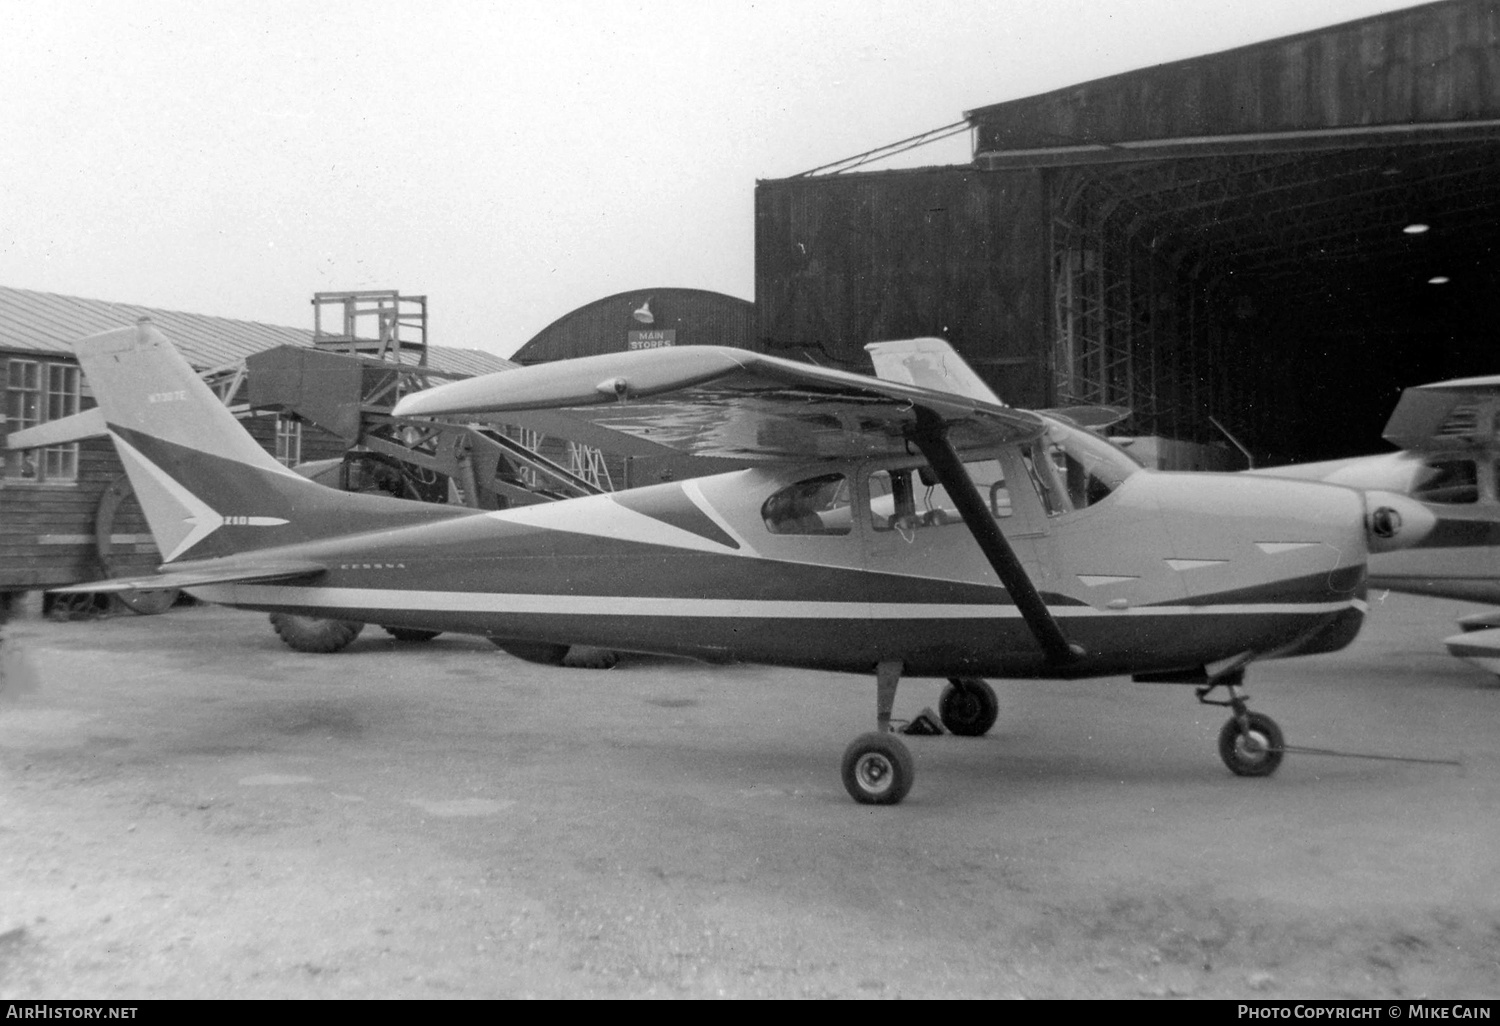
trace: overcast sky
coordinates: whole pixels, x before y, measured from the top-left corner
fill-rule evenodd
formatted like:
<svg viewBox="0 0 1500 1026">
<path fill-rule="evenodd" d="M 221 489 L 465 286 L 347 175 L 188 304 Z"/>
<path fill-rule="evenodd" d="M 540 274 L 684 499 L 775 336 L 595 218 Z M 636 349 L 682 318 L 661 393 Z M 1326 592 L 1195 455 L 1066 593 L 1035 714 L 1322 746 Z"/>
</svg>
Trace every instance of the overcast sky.
<svg viewBox="0 0 1500 1026">
<path fill-rule="evenodd" d="M 0 0 L 0 284 L 308 328 L 314 291 L 387 288 L 428 295 L 432 343 L 509 353 L 566 312 L 614 292 L 670 286 L 706 288 L 753 300 L 753 194 L 755 179 L 784 177 L 962 119 L 963 111 L 1129 70 L 1407 7 L 1413 3 L 1354 0 L 516 0 L 486 3 L 457 0 L 234 0 Z M 903 166 L 966 162 L 970 140 L 964 135 L 909 158 Z"/>
</svg>

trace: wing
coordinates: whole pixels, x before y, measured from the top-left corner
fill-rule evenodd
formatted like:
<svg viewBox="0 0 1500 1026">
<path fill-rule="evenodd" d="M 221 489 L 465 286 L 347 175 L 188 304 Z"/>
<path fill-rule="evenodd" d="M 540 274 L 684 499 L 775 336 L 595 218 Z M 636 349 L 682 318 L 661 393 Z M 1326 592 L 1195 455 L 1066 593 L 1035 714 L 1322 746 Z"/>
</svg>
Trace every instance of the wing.
<svg viewBox="0 0 1500 1026">
<path fill-rule="evenodd" d="M 1485 376 L 1444 381 L 1405 389 L 1385 427 L 1382 437 L 1403 449 L 1429 449 L 1441 444 L 1494 442 L 1496 435 L 1496 405 L 1500 398 L 1500 376 Z"/>
<path fill-rule="evenodd" d="M 289 560 L 256 562 L 247 560 L 226 559 L 182 564 L 154 574 L 117 578 L 50 589 L 53 593 L 110 593 L 123 591 L 189 588 L 214 584 L 261 582 L 307 578 L 323 573 L 327 568 L 318 562 Z"/>
<path fill-rule="evenodd" d="M 690 346 L 608 354 L 531 366 L 444 385 L 403 398 L 393 411 L 397 416 L 502 414 L 519 410 L 560 409 L 601 426 L 694 455 L 746 458 L 835 458 L 904 453 L 920 407 L 941 419 L 955 448 L 962 450 L 1035 438 L 1045 425 L 1035 414 L 978 399 L 725 347 Z"/>
</svg>

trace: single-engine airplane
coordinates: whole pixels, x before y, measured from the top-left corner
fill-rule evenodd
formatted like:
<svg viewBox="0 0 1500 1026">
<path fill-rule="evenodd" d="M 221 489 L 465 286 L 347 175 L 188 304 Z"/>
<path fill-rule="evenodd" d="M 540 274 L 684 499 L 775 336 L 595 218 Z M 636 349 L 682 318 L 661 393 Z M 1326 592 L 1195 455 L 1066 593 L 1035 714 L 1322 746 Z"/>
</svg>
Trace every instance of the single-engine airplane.
<svg viewBox="0 0 1500 1026">
<path fill-rule="evenodd" d="M 1334 483 L 1365 490 L 1401 494 L 1420 501 L 1433 516 L 1436 525 L 1407 548 L 1373 554 L 1369 562 L 1369 584 L 1375 588 L 1500 605 L 1500 375 L 1445 380 L 1405 389 L 1383 431 L 1383 438 L 1397 447 L 1397 451 L 1314 463 L 1259 469 L 1249 473 Z M 1464 632 L 1444 640 L 1450 652 L 1492 673 L 1500 673 L 1500 609 L 1465 617 L 1459 622 Z"/>
<path fill-rule="evenodd" d="M 843 753 L 842 782 L 856 802 L 894 805 L 909 792 L 915 771 L 909 749 L 889 728 L 901 677 L 948 678 L 939 713 L 951 733 L 983 735 L 997 719 L 997 699 L 984 677 L 1072 679 L 1107 675 L 1197 685 L 1198 700 L 1233 711 L 1218 738 L 1222 760 L 1237 775 L 1268 776 L 1284 757 L 1283 733 L 1269 717 L 1248 709 L 1240 686 L 1251 661 L 1341 649 L 1363 621 L 1367 555 L 1416 541 L 1423 508 L 1411 499 L 1294 480 L 1149 472 L 1102 438 L 1063 420 L 944 390 L 817 367 L 736 349 L 702 346 L 624 352 L 538 365 L 442 386 L 403 398 L 396 414 L 468 417 L 551 407 L 688 452 L 759 460 L 749 470 L 488 513 L 330 490 L 285 470 L 245 433 L 157 329 L 147 322 L 79 341 L 76 352 L 165 559 L 160 575 L 76 585 L 70 591 L 173 586 L 225 605 L 485 636 L 526 644 L 568 644 L 874 675 L 877 730 L 857 737 Z M 924 341 L 924 359 L 962 365 L 946 342 Z"/>
</svg>

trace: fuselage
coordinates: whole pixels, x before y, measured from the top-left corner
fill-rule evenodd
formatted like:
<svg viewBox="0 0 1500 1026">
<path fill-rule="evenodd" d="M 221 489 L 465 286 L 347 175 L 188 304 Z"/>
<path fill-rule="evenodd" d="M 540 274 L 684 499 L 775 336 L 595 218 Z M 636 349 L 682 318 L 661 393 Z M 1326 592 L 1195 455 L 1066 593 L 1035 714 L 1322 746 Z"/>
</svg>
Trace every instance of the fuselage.
<svg viewBox="0 0 1500 1026">
<path fill-rule="evenodd" d="M 1418 451 L 1405 450 L 1376 455 L 1263 470 L 1254 473 L 1328 482 L 1364 490 L 1381 490 L 1408 496 L 1421 502 L 1437 520 L 1428 535 L 1408 548 L 1372 554 L 1369 564 L 1370 587 L 1482 602 L 1500 603 L 1500 484 L 1497 480 L 1497 461 L 1490 447 L 1456 446 Z"/>
<path fill-rule="evenodd" d="M 1352 489 L 1236 475 L 1172 474 L 1141 471 L 1087 443 L 1051 453 L 1011 447 L 967 465 L 971 476 L 1061 628 L 1086 654 L 1064 667 L 1050 664 L 943 490 L 924 481 L 917 457 L 767 466 L 711 477 L 286 546 L 274 554 L 319 561 L 329 570 L 310 584 L 222 585 L 194 589 L 201 598 L 224 604 L 488 636 L 865 673 L 880 661 L 901 660 L 907 676 L 1081 677 L 1194 667 L 1247 652 L 1271 656 L 1347 644 L 1362 617 L 1366 567 L 1363 501 Z"/>
</svg>

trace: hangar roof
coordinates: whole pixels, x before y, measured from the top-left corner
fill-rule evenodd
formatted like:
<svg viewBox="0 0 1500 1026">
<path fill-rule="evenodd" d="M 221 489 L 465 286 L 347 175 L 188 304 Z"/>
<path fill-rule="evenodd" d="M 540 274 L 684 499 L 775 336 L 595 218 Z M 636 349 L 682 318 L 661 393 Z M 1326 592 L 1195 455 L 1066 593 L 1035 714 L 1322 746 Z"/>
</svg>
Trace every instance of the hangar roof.
<svg viewBox="0 0 1500 1026">
<path fill-rule="evenodd" d="M 526 364 L 618 351 L 639 346 L 707 344 L 754 348 L 754 303 L 719 292 L 693 288 L 664 286 L 621 292 L 592 301 L 558 318 L 518 349 L 512 357 L 517 363 Z"/>
<path fill-rule="evenodd" d="M 1492 0 L 1444 0 L 1307 32 L 1112 76 L 1029 97 L 978 108 L 965 115 L 977 129 L 976 155 L 1013 162 L 1027 155 L 1037 161 L 1129 159 L 1155 145 L 1197 149 L 1234 143 L 1251 149 L 1312 143 L 1321 147 L 1324 133 L 1343 131 L 1354 143 L 1401 134 L 1419 125 L 1426 133 L 1441 127 L 1462 138 L 1478 129 L 1494 137 L 1500 115 L 1500 4 Z"/>
<path fill-rule="evenodd" d="M 72 342 L 82 337 L 132 324 L 142 317 L 149 317 L 195 366 L 205 369 L 236 363 L 250 355 L 281 345 L 312 346 L 313 334 L 311 330 L 48 293 L 0 286 L 0 351 L 72 355 Z M 475 375 L 488 373 L 514 366 L 503 358 L 478 350 L 431 346 L 428 351 L 429 367 L 449 375 Z"/>
<path fill-rule="evenodd" d="M 1199 280 L 1235 280 L 1259 304 L 1359 308 L 1373 299 L 1384 306 L 1428 302 L 1429 281 L 1441 277 L 1452 284 L 1450 292 L 1493 287 L 1490 253 L 1500 225 L 1500 60 L 1500 0 L 1445 0 L 1214 54 L 1147 68 L 968 112 L 976 131 L 975 165 L 981 169 L 1051 168 L 1054 201 L 1065 208 L 1070 191 L 1093 188 L 1092 217 L 1110 220 Z"/>
</svg>

